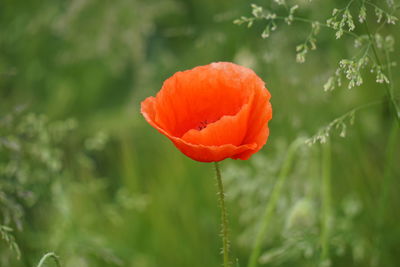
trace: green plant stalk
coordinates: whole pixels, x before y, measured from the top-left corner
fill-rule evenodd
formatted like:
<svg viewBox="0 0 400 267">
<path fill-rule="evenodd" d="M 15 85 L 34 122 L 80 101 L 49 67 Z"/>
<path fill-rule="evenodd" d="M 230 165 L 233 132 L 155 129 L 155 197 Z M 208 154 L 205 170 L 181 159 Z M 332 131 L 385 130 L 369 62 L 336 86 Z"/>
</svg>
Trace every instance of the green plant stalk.
<svg viewBox="0 0 400 267">
<path fill-rule="evenodd" d="M 321 263 L 329 259 L 329 239 L 330 231 L 331 209 L 331 148 L 329 139 L 322 147 L 322 189 L 321 191 L 323 203 L 322 204 L 321 230 Z"/>
<path fill-rule="evenodd" d="M 393 179 L 392 171 L 393 165 L 393 160 L 396 149 L 395 150 L 399 128 L 395 121 L 394 121 L 391 128 L 388 141 L 386 148 L 386 157 L 383 176 L 383 182 L 381 190 L 381 196 L 379 206 L 379 214 L 377 224 L 377 226 L 379 233 L 382 233 L 384 229 L 384 224 L 386 211 L 386 207 L 389 196 L 389 191 L 392 185 Z M 392 71 L 391 61 L 390 57 L 390 53 L 387 47 L 385 45 L 384 54 L 387 67 L 388 77 L 390 82 L 388 86 L 388 95 L 394 98 L 394 81 Z M 378 246 L 380 251 L 384 251 L 385 242 L 383 241 L 383 237 L 378 238 Z M 399 108 L 395 106 L 395 111 L 399 115 L 400 113 Z M 399 122 L 399 120 L 396 121 Z"/>
<path fill-rule="evenodd" d="M 223 247 L 223 266 L 225 267 L 229 267 L 230 265 L 229 254 L 229 245 L 230 247 L 229 234 L 228 221 L 225 203 L 225 196 L 222 179 L 219 164 L 218 162 L 214 162 L 217 182 L 218 188 L 218 195 L 221 212 L 221 224 L 222 228 L 221 231 Z"/>
<path fill-rule="evenodd" d="M 393 158 L 396 151 L 396 147 L 397 137 L 399 132 L 399 128 L 394 121 L 390 133 L 388 141 L 386 148 L 386 157 L 384 171 L 383 183 L 380 196 L 381 196 L 379 207 L 378 226 L 378 230 L 383 230 L 383 225 L 385 213 L 385 208 L 387 203 L 389 190 L 394 177 L 392 177 Z"/>
<path fill-rule="evenodd" d="M 389 70 L 388 71 L 389 81 L 390 85 L 384 82 L 386 91 L 395 114 L 394 114 L 400 128 L 400 108 L 396 102 L 393 92 L 393 88 L 391 84 L 393 83 L 393 79 L 389 76 L 391 76 L 391 71 L 390 62 L 387 62 Z M 367 22 L 364 23 L 367 35 L 371 43 L 372 50 L 376 61 L 378 65 L 382 66 L 380 59 L 378 55 L 375 42 L 370 32 Z"/>
<path fill-rule="evenodd" d="M 289 147 L 286 157 L 280 172 L 278 178 L 277 182 L 275 184 L 269 200 L 265 208 L 263 217 L 262 222 L 255 240 L 254 244 L 248 263 L 247 267 L 257 267 L 257 262 L 261 252 L 261 247 L 269 226 L 272 216 L 274 209 L 279 198 L 281 194 L 284 183 L 288 175 L 292 165 L 295 153 L 300 146 L 304 144 L 305 140 L 300 138 L 292 142 L 292 143 Z"/>
<path fill-rule="evenodd" d="M 55 262 L 57 267 L 61 267 L 60 260 L 59 262 L 59 258 L 54 252 L 50 252 L 48 253 L 47 253 L 42 257 L 37 266 L 38 267 L 42 267 L 44 263 L 45 263 L 48 258 L 53 258 Z"/>
<path fill-rule="evenodd" d="M 377 240 L 377 245 L 378 251 L 386 252 L 384 236 L 385 230 L 384 226 L 386 211 L 386 207 L 388 203 L 389 196 L 389 192 L 392 185 L 394 176 L 392 172 L 394 155 L 396 151 L 396 145 L 399 128 L 395 120 L 393 122 L 386 147 L 385 166 L 384 165 L 383 181 L 381 189 L 380 198 L 380 202 L 378 208 L 377 225 L 377 230 L 379 234 Z M 379 253 L 378 256 L 381 257 L 383 253 Z"/>
<path fill-rule="evenodd" d="M 386 63 L 388 71 L 388 77 L 390 82 L 389 87 L 390 91 L 389 91 L 391 95 L 394 95 L 394 81 L 392 73 L 391 62 L 391 61 L 388 49 L 386 47 L 385 50 L 385 55 Z"/>
</svg>

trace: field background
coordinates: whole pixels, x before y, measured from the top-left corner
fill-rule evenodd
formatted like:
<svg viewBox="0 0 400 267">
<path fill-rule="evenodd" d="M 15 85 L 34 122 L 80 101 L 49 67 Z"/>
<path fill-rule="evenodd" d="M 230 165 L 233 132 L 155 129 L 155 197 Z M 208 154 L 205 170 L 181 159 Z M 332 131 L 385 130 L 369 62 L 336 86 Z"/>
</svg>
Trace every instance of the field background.
<svg viewBox="0 0 400 267">
<path fill-rule="evenodd" d="M 219 229 L 220 225 L 213 166 L 187 159 L 165 138 L 147 124 L 140 113 L 140 102 L 160 89 L 163 81 L 177 71 L 217 61 L 229 61 L 253 68 L 266 83 L 272 95 L 273 115 L 268 143 L 256 156 L 245 162 L 229 160 L 222 162 L 223 178 L 226 184 L 232 240 L 232 253 L 240 266 L 246 266 L 258 228 L 267 219 L 268 229 L 263 240 L 260 263 L 266 266 L 372 266 L 389 267 L 400 266 L 400 153 L 399 126 L 396 122 L 383 85 L 375 82 L 375 74 L 362 69 L 363 85 L 348 90 L 346 82 L 329 92 L 324 92 L 323 85 L 335 71 L 340 60 L 358 55 L 361 49 L 353 47 L 354 38 L 345 35 L 337 41 L 334 30 L 322 28 L 317 37 L 317 49 L 308 52 L 304 63 L 296 63 L 296 46 L 306 39 L 310 31 L 310 24 L 295 22 L 289 26 L 282 21 L 268 39 L 260 37 L 267 22 L 257 20 L 252 27 L 232 23 L 242 16 L 251 17 L 252 8 L 247 1 L 184 0 L 148 1 L 131 0 L 109 1 L 80 0 L 64 1 L 20 1 L 2 0 L 0 4 L 0 230 L 0 266 L 35 266 L 46 252 L 53 251 L 59 256 L 62 266 L 206 267 L 221 266 Z M 330 130 L 330 139 L 325 144 L 301 145 L 288 160 L 288 148 L 296 139 L 312 137 L 323 127 L 352 109 L 370 103 L 368 107 L 357 109 L 353 124 L 345 117 L 346 137 L 340 137 L 342 126 Z M 335 8 L 344 8 L 349 1 L 317 0 L 287 1 L 290 6 L 298 4 L 297 16 L 325 22 Z M 263 212 L 277 180 L 284 182 L 278 193 L 271 217 L 263 218 Z M 382 36 L 392 35 L 395 40 L 400 40 L 400 27 L 396 24 L 379 27 Z M 359 1 L 353 1 L 351 11 L 356 22 L 355 34 L 365 34 L 365 28 L 358 23 Z M 372 32 L 379 28 L 373 6 L 367 6 L 367 21 Z M 252 1 L 261 6 L 286 15 L 285 8 L 272 1 Z M 395 97 L 400 93 L 399 66 L 392 66 Z M 400 10 L 390 7 L 392 0 L 373 3 L 399 17 Z M 395 42 L 390 60 L 400 62 L 399 42 Z M 378 51 L 383 60 L 385 53 Z M 288 169 L 282 172 L 285 163 Z"/>
</svg>

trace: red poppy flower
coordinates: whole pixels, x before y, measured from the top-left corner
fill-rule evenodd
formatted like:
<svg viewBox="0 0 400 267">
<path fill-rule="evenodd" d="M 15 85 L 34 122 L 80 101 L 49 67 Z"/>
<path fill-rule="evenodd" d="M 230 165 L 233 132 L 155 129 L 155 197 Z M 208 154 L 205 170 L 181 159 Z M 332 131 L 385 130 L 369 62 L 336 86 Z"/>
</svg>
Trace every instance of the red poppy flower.
<svg viewBox="0 0 400 267">
<path fill-rule="evenodd" d="M 168 137 L 180 151 L 192 159 L 203 162 L 213 162 L 229 158 L 246 160 L 253 154 L 262 148 L 266 142 L 269 134 L 268 122 L 272 117 L 272 108 L 270 102 L 270 95 L 263 82 L 252 70 L 232 63 L 224 62 L 219 62 L 176 73 L 165 81 L 161 89 L 155 97 L 149 97 L 141 103 L 141 111 L 146 120 L 161 133 Z"/>
</svg>

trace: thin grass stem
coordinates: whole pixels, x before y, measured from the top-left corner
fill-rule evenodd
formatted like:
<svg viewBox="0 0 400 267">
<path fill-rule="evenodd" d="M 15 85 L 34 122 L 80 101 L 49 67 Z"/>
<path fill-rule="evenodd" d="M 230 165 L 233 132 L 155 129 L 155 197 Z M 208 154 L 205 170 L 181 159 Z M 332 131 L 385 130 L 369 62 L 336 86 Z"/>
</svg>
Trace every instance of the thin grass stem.
<svg viewBox="0 0 400 267">
<path fill-rule="evenodd" d="M 400 108 L 397 103 L 394 97 L 392 84 L 394 80 L 389 78 L 389 84 L 385 83 L 385 88 L 391 105 L 395 114 L 394 114 L 400 128 Z M 369 29 L 367 21 L 366 23 L 365 21 L 364 25 L 366 32 L 367 35 L 371 43 L 372 50 L 377 64 L 380 66 L 383 66 L 377 52 L 377 50 L 374 38 L 373 38 Z M 389 76 L 391 76 L 391 74 L 389 69 Z M 388 64 L 390 64 L 389 61 Z"/>
<path fill-rule="evenodd" d="M 396 146 L 399 129 L 394 121 L 389 135 L 388 142 L 386 148 L 386 157 L 384 170 L 382 187 L 380 196 L 381 196 L 379 205 L 378 228 L 380 230 L 384 229 L 383 228 L 384 219 L 387 203 L 389 191 L 394 177 L 392 177 L 393 160 L 396 150 Z"/>
<path fill-rule="evenodd" d="M 284 162 L 280 172 L 277 180 L 272 191 L 269 201 L 266 205 L 261 225 L 258 231 L 250 257 L 248 263 L 247 267 L 256 267 L 261 251 L 262 244 L 267 232 L 269 226 L 271 221 L 272 215 L 282 191 L 282 189 L 291 168 L 293 164 L 294 158 L 295 153 L 299 147 L 305 143 L 305 140 L 302 138 L 298 138 L 290 145 Z"/>
<path fill-rule="evenodd" d="M 50 252 L 48 253 L 47 253 L 42 257 L 37 266 L 38 267 L 42 267 L 44 263 L 45 263 L 47 259 L 52 258 L 55 262 L 57 267 L 61 267 L 60 260 L 59 262 L 59 258 L 54 252 Z"/>
<path fill-rule="evenodd" d="M 322 200 L 322 206 L 321 229 L 321 262 L 329 261 L 329 239 L 330 233 L 331 213 L 332 215 L 331 208 L 331 147 L 329 138 L 326 143 L 322 147 L 322 186 L 321 190 Z"/>
</svg>

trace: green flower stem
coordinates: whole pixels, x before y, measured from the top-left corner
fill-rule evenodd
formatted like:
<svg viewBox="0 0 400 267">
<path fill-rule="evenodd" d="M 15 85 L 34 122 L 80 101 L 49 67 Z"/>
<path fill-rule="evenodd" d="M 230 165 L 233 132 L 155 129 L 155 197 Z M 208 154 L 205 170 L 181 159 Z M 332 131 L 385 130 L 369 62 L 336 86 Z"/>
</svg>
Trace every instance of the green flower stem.
<svg viewBox="0 0 400 267">
<path fill-rule="evenodd" d="M 48 258 L 53 258 L 55 262 L 57 267 L 61 267 L 60 260 L 59 262 L 59 257 L 53 252 L 48 252 L 50 253 L 46 253 L 41 259 L 37 266 L 38 267 L 42 267 L 44 263 L 45 263 Z"/>
<path fill-rule="evenodd" d="M 222 181 L 220 169 L 219 164 L 218 162 L 214 162 L 215 164 L 215 169 L 218 188 L 218 193 L 219 203 L 221 210 L 221 222 L 222 228 L 221 232 L 223 244 L 223 262 L 224 262 L 223 266 L 226 267 L 232 266 L 230 265 L 229 254 L 229 247 L 230 245 L 229 236 L 228 221 L 225 203 L 225 195 Z"/>
<path fill-rule="evenodd" d="M 265 208 L 263 217 L 262 222 L 255 240 L 254 244 L 248 263 L 247 267 L 256 267 L 261 251 L 261 247 L 266 235 L 273 213 L 274 209 L 281 194 L 282 189 L 285 181 L 288 176 L 290 170 L 293 162 L 295 153 L 300 146 L 304 144 L 305 140 L 301 138 L 294 140 L 289 147 L 284 163 L 279 174 L 277 182 L 275 184 L 269 200 Z"/>
</svg>

